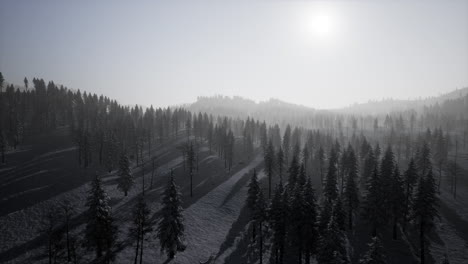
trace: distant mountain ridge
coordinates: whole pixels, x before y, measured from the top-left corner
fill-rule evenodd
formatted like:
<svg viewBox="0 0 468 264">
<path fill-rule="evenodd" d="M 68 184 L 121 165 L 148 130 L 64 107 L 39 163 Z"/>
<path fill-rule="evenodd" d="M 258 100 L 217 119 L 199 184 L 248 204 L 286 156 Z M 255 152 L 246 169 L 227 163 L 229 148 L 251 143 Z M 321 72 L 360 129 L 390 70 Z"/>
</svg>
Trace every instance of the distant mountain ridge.
<svg viewBox="0 0 468 264">
<path fill-rule="evenodd" d="M 379 115 L 399 111 L 413 110 L 420 111 L 426 106 L 431 106 L 444 103 L 445 101 L 468 97 L 468 87 L 455 90 L 441 95 L 419 99 L 386 99 L 375 101 L 369 101 L 365 103 L 356 103 L 346 107 L 334 109 L 328 109 L 324 110 L 286 102 L 273 98 L 266 101 L 261 101 L 257 103 L 253 100 L 238 96 L 225 96 L 219 95 L 208 97 L 198 97 L 196 102 L 186 105 L 187 109 L 197 112 L 205 112 L 236 117 L 244 117 L 249 116 L 256 117 L 266 115 L 270 115 L 274 113 L 282 116 L 290 114 L 301 115 L 323 113 L 337 113 L 350 114 Z"/>
</svg>

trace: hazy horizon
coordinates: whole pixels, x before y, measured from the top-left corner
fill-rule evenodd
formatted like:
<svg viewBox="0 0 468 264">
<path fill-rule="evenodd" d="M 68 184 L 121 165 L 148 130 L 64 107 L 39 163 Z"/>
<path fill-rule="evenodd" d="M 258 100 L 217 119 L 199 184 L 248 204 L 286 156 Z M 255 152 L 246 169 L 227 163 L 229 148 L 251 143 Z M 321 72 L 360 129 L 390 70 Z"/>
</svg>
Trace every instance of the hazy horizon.
<svg viewBox="0 0 468 264">
<path fill-rule="evenodd" d="M 198 96 L 222 95 L 249 98 L 257 102 L 277 98 L 283 101 L 320 109 L 332 109 L 384 98 L 411 99 L 435 96 L 468 86 L 468 0 L 448 1 L 354 1 L 350 2 L 334 1 L 306 1 L 202 2 L 170 1 L 132 3 L 103 1 L 96 3 L 89 1 L 76 3 L 56 1 L 5 1 L 0 12 L 0 69 L 9 83 L 22 84 L 23 78 L 39 77 L 73 88 L 106 95 L 124 104 L 167 106 L 194 102 Z"/>
</svg>

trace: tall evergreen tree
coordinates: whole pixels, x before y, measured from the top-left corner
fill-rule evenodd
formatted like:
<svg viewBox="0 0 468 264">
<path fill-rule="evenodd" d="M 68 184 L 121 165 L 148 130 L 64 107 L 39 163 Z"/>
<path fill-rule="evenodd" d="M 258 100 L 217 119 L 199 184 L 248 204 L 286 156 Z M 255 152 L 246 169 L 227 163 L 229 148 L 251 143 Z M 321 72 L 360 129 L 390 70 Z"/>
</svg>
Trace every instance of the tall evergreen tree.
<svg viewBox="0 0 468 264">
<path fill-rule="evenodd" d="M 420 260 L 421 264 L 425 264 L 426 246 L 426 237 L 425 239 L 426 234 L 433 226 L 433 221 L 435 217 L 438 217 L 437 204 L 438 206 L 438 199 L 436 193 L 436 188 L 435 181 L 432 174 L 432 170 L 429 170 L 426 176 L 420 177 L 418 185 L 416 192 L 416 196 L 413 204 L 412 211 L 413 212 L 412 217 L 418 225 L 419 229 L 420 251 Z"/>
<path fill-rule="evenodd" d="M 189 148 L 188 147 L 187 158 L 188 169 L 190 180 L 190 196 L 193 197 L 193 177 L 195 165 L 195 161 L 196 157 L 195 156 L 195 152 L 193 147 L 193 143 L 191 141 Z"/>
<path fill-rule="evenodd" d="M 185 229 L 183 221 L 181 202 L 179 188 L 176 184 L 172 175 L 171 176 L 167 186 L 163 194 L 161 214 L 161 218 L 158 224 L 157 231 L 157 238 L 159 239 L 161 247 L 161 252 L 165 251 L 170 259 L 173 259 L 177 252 L 185 250 L 185 246 L 183 240 Z"/>
<path fill-rule="evenodd" d="M 275 262 L 275 264 L 282 264 L 284 255 L 285 243 L 286 230 L 287 212 L 288 211 L 287 204 L 284 200 L 284 190 L 281 180 L 275 190 L 273 198 L 272 198 L 269 210 L 269 219 L 273 234 L 272 242 L 272 246 Z"/>
<path fill-rule="evenodd" d="M 150 215 L 150 209 L 149 209 L 144 196 L 143 192 L 139 197 L 137 202 L 133 211 L 133 224 L 130 230 L 130 234 L 132 238 L 136 240 L 136 250 L 135 255 L 134 264 L 137 264 L 138 256 L 140 257 L 140 264 L 143 262 L 143 254 L 144 242 L 147 238 L 145 236 L 149 233 L 153 231 L 151 224 Z"/>
<path fill-rule="evenodd" d="M 271 139 L 268 142 L 268 144 L 264 153 L 264 157 L 265 167 L 267 173 L 268 179 L 268 198 L 271 198 L 272 184 L 272 180 L 274 168 L 275 153 L 273 143 Z"/>
<path fill-rule="evenodd" d="M 317 208 L 315 194 L 310 178 L 309 177 L 304 187 L 303 196 L 304 194 L 305 206 L 304 216 L 305 222 L 303 231 L 304 235 L 304 248 L 305 264 L 309 264 L 311 255 L 315 254 L 317 251 L 318 240 L 317 217 Z"/>
<path fill-rule="evenodd" d="M 276 159 L 278 168 L 278 171 L 280 182 L 282 182 L 283 171 L 284 167 L 284 162 L 285 162 L 284 158 L 284 154 L 282 149 L 281 146 L 278 150 Z"/>
<path fill-rule="evenodd" d="M 332 212 L 332 216 L 326 230 L 325 231 L 320 240 L 320 248 L 317 255 L 317 262 L 320 264 L 342 264 L 349 263 L 349 259 L 346 247 L 346 236 L 344 232 L 340 229 L 336 220 Z"/>
<path fill-rule="evenodd" d="M 387 263 L 386 258 L 382 244 L 380 240 L 376 235 L 374 238 L 373 236 L 371 243 L 367 244 L 369 245 L 369 249 L 368 250 L 363 257 L 359 262 L 361 264 L 385 264 Z"/>
<path fill-rule="evenodd" d="M 353 220 L 354 212 L 359 206 L 359 190 L 356 182 L 357 178 L 357 162 L 356 157 L 352 148 L 348 152 L 348 166 L 346 178 L 346 183 L 344 193 L 344 200 L 346 209 L 348 216 L 348 228 L 352 231 L 353 224 Z"/>
<path fill-rule="evenodd" d="M 404 217 L 403 228 L 405 231 L 408 215 L 410 211 L 411 204 L 413 200 L 413 193 L 414 187 L 418 179 L 418 177 L 415 164 L 413 159 L 411 159 L 408 165 L 408 167 L 404 174 L 403 185 L 404 183 L 405 194 L 404 213 Z"/>
<path fill-rule="evenodd" d="M 332 148 L 330 154 L 329 161 L 329 165 L 326 177 L 325 187 L 324 188 L 324 196 L 329 200 L 334 200 L 336 199 L 338 195 L 337 180 L 337 167 L 338 155 L 335 148 Z"/>
<path fill-rule="evenodd" d="M 117 237 L 117 228 L 114 222 L 109 204 L 109 197 L 102 187 L 102 183 L 100 177 L 96 176 L 91 185 L 91 189 L 88 196 L 86 204 L 88 208 L 87 213 L 88 221 L 86 222 L 85 237 L 87 241 L 86 246 L 87 244 L 88 249 L 94 249 L 96 252 L 96 257 L 100 263 L 109 263 L 115 257 L 113 250 Z"/>
<path fill-rule="evenodd" d="M 364 219 L 366 219 L 371 226 L 372 230 L 372 235 L 375 236 L 377 235 L 377 228 L 382 226 L 386 221 L 385 210 L 382 206 L 384 199 L 382 195 L 381 187 L 381 180 L 376 168 L 375 168 L 373 173 L 367 184 L 367 192 L 364 200 L 363 207 L 363 213 Z"/>
<path fill-rule="evenodd" d="M 267 208 L 265 199 L 263 195 L 263 192 L 260 190 L 257 194 L 257 196 L 253 218 L 253 225 L 257 225 L 259 232 L 259 238 L 258 242 L 259 246 L 259 263 L 262 264 L 263 262 L 263 248 L 264 244 L 263 240 L 264 236 L 264 231 L 263 226 L 267 219 L 266 210 Z"/>
<path fill-rule="evenodd" d="M 254 168 L 254 171 L 249 184 L 248 187 L 248 192 L 246 201 L 246 205 L 249 210 L 251 214 L 251 218 L 253 218 L 256 206 L 256 205 L 258 194 L 261 191 L 260 188 L 258 181 L 256 170 Z M 252 240 L 255 241 L 256 237 L 256 230 L 255 225 L 253 225 L 252 232 Z"/>
<path fill-rule="evenodd" d="M 402 206 L 405 202 L 405 194 L 403 184 L 404 184 L 400 174 L 398 166 L 396 166 L 394 171 L 393 176 L 390 195 L 389 199 L 389 203 L 391 211 L 393 230 L 393 239 L 397 239 L 397 226 L 399 222 L 403 219 L 404 215 L 404 207 Z"/>
<path fill-rule="evenodd" d="M 118 187 L 121 191 L 123 191 L 125 196 L 127 196 L 128 195 L 128 191 L 133 187 L 134 183 L 134 179 L 132 174 L 130 170 L 129 160 L 126 154 L 124 152 L 121 156 L 119 163 L 119 168 L 118 175 L 119 175 L 117 188 Z"/>
<path fill-rule="evenodd" d="M 288 170 L 289 175 L 288 180 L 288 187 L 289 191 L 292 191 L 294 188 L 298 178 L 300 170 L 300 166 L 299 165 L 297 156 L 293 156 L 290 166 Z"/>
</svg>

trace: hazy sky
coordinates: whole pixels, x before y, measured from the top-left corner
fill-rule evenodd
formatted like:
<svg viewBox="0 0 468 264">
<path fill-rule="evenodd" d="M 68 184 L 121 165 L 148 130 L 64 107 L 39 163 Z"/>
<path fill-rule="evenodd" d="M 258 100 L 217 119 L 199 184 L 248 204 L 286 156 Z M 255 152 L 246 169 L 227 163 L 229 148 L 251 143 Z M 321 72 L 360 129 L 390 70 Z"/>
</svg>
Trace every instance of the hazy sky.
<svg viewBox="0 0 468 264">
<path fill-rule="evenodd" d="M 265 100 L 272 97 L 317 108 L 331 108 L 345 106 L 355 102 L 392 97 L 405 99 L 435 95 L 468 86 L 468 0 L 429 1 L 253 1 L 43 1 L 2 0 L 0 6 L 0 70 L 9 82 L 21 84 L 24 77 L 40 77 L 70 87 L 106 95 L 123 103 L 162 106 L 191 102 L 199 95 L 238 95 L 258 100 Z"/>
</svg>

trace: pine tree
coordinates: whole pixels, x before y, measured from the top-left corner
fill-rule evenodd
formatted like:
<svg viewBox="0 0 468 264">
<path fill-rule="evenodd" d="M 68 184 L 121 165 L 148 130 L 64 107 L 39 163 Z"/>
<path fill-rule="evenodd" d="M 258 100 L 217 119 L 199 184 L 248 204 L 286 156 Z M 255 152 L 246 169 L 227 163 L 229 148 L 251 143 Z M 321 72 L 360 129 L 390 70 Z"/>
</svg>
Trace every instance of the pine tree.
<svg viewBox="0 0 468 264">
<path fill-rule="evenodd" d="M 317 208 L 315 194 L 310 178 L 309 177 L 304 187 L 303 193 L 305 202 L 305 216 L 304 214 L 305 223 L 303 231 L 304 235 L 304 240 L 305 262 L 306 264 L 310 264 L 310 257 L 317 252 L 318 239 L 317 218 Z"/>
<path fill-rule="evenodd" d="M 291 164 L 288 170 L 289 175 L 288 180 L 288 188 L 291 192 L 294 189 L 297 179 L 299 175 L 300 169 L 298 161 L 297 156 L 294 155 L 292 159 Z"/>
<path fill-rule="evenodd" d="M 279 185 L 276 187 L 275 192 L 270 204 L 269 213 L 269 219 L 273 234 L 272 243 L 273 253 L 274 251 L 275 264 L 282 264 L 283 260 L 285 245 L 286 228 L 287 214 L 288 209 L 287 204 L 284 200 L 284 190 L 282 182 L 280 181 Z"/>
<path fill-rule="evenodd" d="M 413 204 L 412 211 L 413 212 L 412 217 L 416 222 L 419 227 L 420 251 L 420 258 L 421 264 L 425 264 L 425 251 L 426 247 L 425 242 L 425 235 L 432 227 L 434 218 L 439 216 L 438 215 L 437 207 L 438 203 L 438 199 L 436 195 L 436 188 L 435 181 L 432 174 L 432 170 L 429 170 L 427 175 L 424 177 L 420 177 L 418 185 L 416 192 L 416 196 Z"/>
<path fill-rule="evenodd" d="M 297 257 L 297 263 L 302 263 L 302 259 L 304 251 L 304 230 L 306 222 L 305 216 L 306 206 L 302 185 L 296 184 L 289 198 L 289 203 L 288 232 L 287 231 L 289 244 L 291 247 L 291 253 Z"/>
<path fill-rule="evenodd" d="M 430 154 L 430 149 L 428 143 L 425 141 L 423 141 L 422 146 L 417 150 L 416 157 L 416 161 L 415 159 L 417 169 L 419 173 L 419 174 L 423 176 L 427 174 L 429 170 L 432 170 L 432 165 L 430 160 L 431 152 Z"/>
<path fill-rule="evenodd" d="M 264 244 L 263 239 L 264 235 L 263 234 L 264 230 L 263 229 L 264 224 L 267 218 L 266 211 L 266 203 L 263 194 L 264 193 L 260 190 L 257 195 L 257 197 L 255 205 L 255 209 L 254 211 L 252 224 L 257 226 L 259 231 L 259 242 L 258 240 L 259 248 L 259 260 L 260 264 L 264 263 L 263 262 L 263 248 Z"/>
<path fill-rule="evenodd" d="M 130 170 L 129 161 L 128 157 L 124 152 L 121 156 L 119 163 L 119 168 L 118 175 L 119 175 L 117 188 L 118 187 L 121 191 L 123 191 L 125 196 L 127 196 L 128 195 L 128 191 L 133 187 L 134 183 L 134 179 L 132 174 Z"/>
<path fill-rule="evenodd" d="M 246 201 L 246 205 L 249 210 L 251 214 L 251 217 L 253 217 L 255 211 L 258 194 L 261 191 L 260 188 L 258 181 L 256 170 L 254 168 L 254 171 L 252 177 L 248 186 L 248 195 Z M 256 237 L 256 229 L 254 224 L 252 231 L 252 240 L 255 241 Z"/>
<path fill-rule="evenodd" d="M 330 221 L 332 213 L 333 207 L 333 202 L 327 199 L 323 199 L 318 220 L 318 230 L 320 235 L 322 236 L 324 235 Z"/>
<path fill-rule="evenodd" d="M 364 161 L 364 166 L 362 175 L 361 184 L 365 186 L 368 181 L 372 176 L 374 171 L 377 166 L 377 162 L 374 155 L 374 151 L 370 148 Z"/>
<path fill-rule="evenodd" d="M 317 255 L 317 262 L 320 264 L 326 264 L 349 263 L 348 253 L 346 247 L 346 235 L 339 227 L 336 219 L 332 216 L 326 230 L 325 231 L 320 240 L 320 248 Z"/>
<path fill-rule="evenodd" d="M 324 196 L 329 200 L 334 200 L 336 199 L 338 195 L 337 182 L 337 162 L 338 158 L 337 153 L 335 148 L 332 148 L 330 153 L 329 162 L 328 172 L 327 172 L 325 185 L 324 190 Z"/>
<path fill-rule="evenodd" d="M 193 176 L 195 164 L 195 152 L 193 147 L 193 143 L 191 141 L 189 148 L 188 147 L 187 157 L 188 171 L 190 179 L 190 197 L 193 197 Z"/>
<path fill-rule="evenodd" d="M 338 196 L 334 202 L 333 207 L 333 216 L 340 230 L 345 231 L 346 229 L 346 213 L 343 206 L 343 202 L 341 196 Z"/>
<path fill-rule="evenodd" d="M 101 180 L 99 176 L 96 176 L 92 183 L 88 198 L 87 199 L 86 206 L 88 206 L 87 214 L 88 220 L 86 223 L 85 237 L 87 241 L 86 245 L 87 245 L 89 249 L 94 248 L 96 252 L 96 256 L 100 261 L 102 263 L 108 263 L 114 258 L 113 249 L 117 236 L 117 228 L 114 223 L 114 220 L 111 214 L 111 208 L 108 203 L 110 199 L 107 194 L 103 189 Z"/>
<path fill-rule="evenodd" d="M 384 208 L 381 207 L 384 201 L 384 197 L 382 196 L 381 185 L 381 180 L 379 176 L 376 167 L 373 173 L 367 184 L 367 193 L 364 200 L 363 205 L 363 213 L 364 219 L 366 219 L 371 226 L 372 230 L 372 235 L 375 236 L 377 235 L 377 228 L 382 226 L 386 221 Z"/>
<path fill-rule="evenodd" d="M 185 245 L 183 244 L 183 240 L 185 228 L 183 222 L 184 220 L 182 214 L 181 199 L 179 189 L 174 180 L 174 177 L 171 175 L 167 186 L 164 192 L 162 201 L 161 218 L 158 224 L 157 231 L 157 238 L 159 239 L 161 247 L 161 252 L 165 251 L 170 259 L 173 259 L 177 252 L 185 250 Z"/>
<path fill-rule="evenodd" d="M 143 260 L 143 255 L 144 241 L 146 240 L 145 235 L 153 231 L 151 224 L 150 215 L 150 210 L 145 200 L 144 193 L 142 193 L 139 197 L 137 202 L 133 211 L 133 224 L 130 230 L 130 234 L 132 238 L 136 240 L 136 249 L 134 263 L 136 264 L 139 256 L 140 256 L 140 264 Z"/>
<path fill-rule="evenodd" d="M 356 182 L 357 178 L 357 162 L 356 157 L 352 148 L 348 152 L 348 166 L 346 178 L 346 184 L 344 192 L 344 199 L 346 210 L 348 214 L 348 226 L 349 230 L 352 230 L 353 224 L 353 216 L 354 212 L 359 206 L 359 190 Z"/>
<path fill-rule="evenodd" d="M 281 146 L 278 150 L 277 155 L 276 161 L 277 161 L 278 170 L 280 181 L 282 182 L 283 171 L 284 165 L 284 154 L 282 149 Z"/>
<path fill-rule="evenodd" d="M 266 148 L 264 155 L 265 168 L 267 173 L 268 179 L 268 198 L 271 198 L 272 184 L 272 178 L 273 174 L 274 166 L 275 153 L 273 145 L 272 140 L 270 139 Z"/>
<path fill-rule="evenodd" d="M 380 206 L 384 209 L 384 219 L 389 219 L 391 214 L 391 208 L 390 201 L 392 194 L 392 187 L 393 177 L 395 170 L 395 161 L 393 152 L 390 146 L 388 146 L 385 152 L 380 165 L 380 172 L 381 196 L 383 197 L 382 202 Z"/>
<path fill-rule="evenodd" d="M 393 176 L 389 201 L 391 212 L 393 224 L 393 239 L 397 239 L 397 225 L 404 216 L 404 207 L 402 206 L 405 202 L 405 194 L 403 184 L 399 170 L 398 166 L 396 166 L 394 171 Z"/>
<path fill-rule="evenodd" d="M 413 159 L 411 159 L 409 163 L 408 168 L 405 172 L 403 181 L 405 192 L 404 214 L 404 219 L 403 228 L 405 231 L 408 216 L 413 198 L 413 193 L 414 187 L 417 181 L 418 177 L 415 164 Z"/>
<path fill-rule="evenodd" d="M 380 240 L 376 235 L 374 238 L 373 236 L 371 243 L 367 244 L 369 245 L 369 249 L 368 250 L 362 259 L 360 259 L 359 263 L 362 264 L 385 264 L 387 263 L 386 258 L 382 244 Z"/>
</svg>

